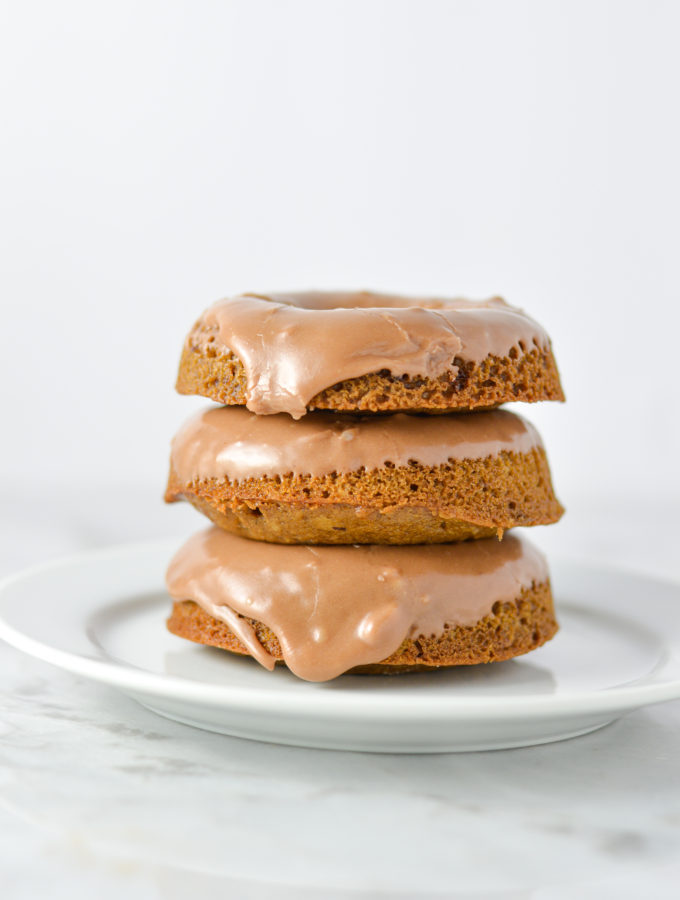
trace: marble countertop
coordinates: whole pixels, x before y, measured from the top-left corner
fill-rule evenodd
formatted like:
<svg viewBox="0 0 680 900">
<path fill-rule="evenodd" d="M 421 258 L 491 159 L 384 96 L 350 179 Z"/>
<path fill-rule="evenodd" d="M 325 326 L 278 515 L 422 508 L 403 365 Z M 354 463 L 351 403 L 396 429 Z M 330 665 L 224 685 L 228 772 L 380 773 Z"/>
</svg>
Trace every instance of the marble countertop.
<svg viewBox="0 0 680 900">
<path fill-rule="evenodd" d="M 243 898 L 379 897 L 536 898 L 676 898 L 680 871 L 680 702 L 667 703 L 632 714 L 593 735 L 540 747 L 481 753 L 404 756 L 316 751 L 262 744 L 194 730 L 158 717 L 113 690 L 67 674 L 0 644 L 0 878 L 3 898 L 147 898 L 232 897 Z M 62 553 L 126 540 L 189 533 L 199 522 L 189 508 L 165 510 L 149 492 L 117 490 L 92 509 L 87 496 L 47 490 L 33 506 L 8 485 L 3 495 L 0 575 Z M 680 560 L 672 552 L 678 536 L 671 505 L 635 509 L 635 520 L 656 523 L 643 534 L 632 534 L 632 517 L 612 501 L 592 499 L 538 540 L 549 551 L 599 559 L 680 580 Z"/>
</svg>

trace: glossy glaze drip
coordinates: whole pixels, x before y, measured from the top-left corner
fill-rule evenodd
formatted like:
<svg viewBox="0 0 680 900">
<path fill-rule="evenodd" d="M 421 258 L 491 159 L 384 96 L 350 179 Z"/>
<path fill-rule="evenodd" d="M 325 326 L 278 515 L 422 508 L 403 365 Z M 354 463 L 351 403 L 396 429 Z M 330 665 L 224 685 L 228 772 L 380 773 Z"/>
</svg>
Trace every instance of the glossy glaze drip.
<svg viewBox="0 0 680 900">
<path fill-rule="evenodd" d="M 375 470 L 389 463 L 396 467 L 407 466 L 413 460 L 425 466 L 445 464 L 450 459 L 478 459 L 506 452 L 525 453 L 542 444 L 537 431 L 529 422 L 503 409 L 458 416 L 423 416 L 400 414 L 389 416 L 353 416 L 313 411 L 296 423 L 287 415 L 258 416 L 241 407 L 211 407 L 194 416 L 180 429 L 172 444 L 171 467 L 181 481 L 188 483 L 209 478 L 226 478 L 237 481 L 252 477 L 284 475 L 289 473 L 319 476 L 334 472 L 345 473 L 360 469 Z"/>
<path fill-rule="evenodd" d="M 513 601 L 523 589 L 548 580 L 545 559 L 528 541 L 509 534 L 502 542 L 492 539 L 452 544 L 413 546 L 346 546 L 336 547 L 272 545 L 240 538 L 214 527 L 193 536 L 172 559 L 167 575 L 168 590 L 175 600 L 193 600 L 210 615 L 225 622 L 260 663 L 271 670 L 275 662 L 258 641 L 252 626 L 240 619 L 234 627 L 234 613 L 264 622 L 278 638 L 286 664 L 297 676 L 310 681 L 326 681 L 356 666 L 380 662 L 396 651 L 406 637 L 441 635 L 447 626 L 473 625 L 491 612 L 495 602 Z"/>
<path fill-rule="evenodd" d="M 241 360 L 247 376 L 246 405 L 257 414 L 287 413 L 297 419 L 305 414 L 307 405 L 315 395 L 336 383 L 385 370 L 396 376 L 436 378 L 447 372 L 454 378 L 458 370 L 453 360 L 479 362 L 490 355 L 504 357 L 514 348 L 520 353 L 538 347 L 549 348 L 549 338 L 540 326 L 521 311 L 496 298 L 479 302 L 430 298 L 409 298 L 365 292 L 351 293 L 306 292 L 285 294 L 245 295 L 219 301 L 205 312 L 187 339 L 189 347 L 207 340 L 234 353 Z"/>
</svg>

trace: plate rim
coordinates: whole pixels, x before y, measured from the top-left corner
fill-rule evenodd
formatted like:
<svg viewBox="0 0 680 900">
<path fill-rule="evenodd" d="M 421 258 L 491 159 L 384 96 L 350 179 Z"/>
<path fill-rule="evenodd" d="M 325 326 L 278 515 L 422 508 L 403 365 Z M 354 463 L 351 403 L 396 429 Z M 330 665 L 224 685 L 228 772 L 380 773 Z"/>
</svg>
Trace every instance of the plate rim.
<svg viewBox="0 0 680 900">
<path fill-rule="evenodd" d="M 196 703 L 203 707 L 227 709 L 252 709 L 253 704 L 300 716 L 327 719 L 349 714 L 354 719 L 393 721 L 396 714 L 423 721 L 434 717 L 470 721 L 494 720 L 533 719 L 546 716 L 561 717 L 573 714 L 620 713 L 653 704 L 680 699 L 680 678 L 659 682 L 626 684 L 589 691 L 570 690 L 551 694 L 523 694 L 512 696 L 411 696 L 368 693 L 343 694 L 321 691 L 287 693 L 267 687 L 209 684 L 154 672 L 104 658 L 92 658 L 62 649 L 30 636 L 6 622 L 1 603 L 12 586 L 48 572 L 94 562 L 104 562 L 133 553 L 147 555 L 162 551 L 171 553 L 182 537 L 120 543 L 46 560 L 0 579 L 0 638 L 14 648 L 71 673 L 117 688 L 130 694 Z M 558 565 L 592 570 L 611 576 L 630 575 L 667 588 L 680 589 L 680 581 L 652 576 L 642 570 L 563 555 L 553 559 Z"/>
</svg>

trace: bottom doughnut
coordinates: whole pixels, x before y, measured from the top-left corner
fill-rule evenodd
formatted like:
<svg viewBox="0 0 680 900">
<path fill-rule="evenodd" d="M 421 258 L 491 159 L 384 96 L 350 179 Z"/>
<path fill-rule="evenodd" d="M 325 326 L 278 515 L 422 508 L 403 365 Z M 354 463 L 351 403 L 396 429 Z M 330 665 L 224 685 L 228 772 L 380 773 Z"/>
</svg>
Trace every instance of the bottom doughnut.
<svg viewBox="0 0 680 900">
<path fill-rule="evenodd" d="M 269 670 L 282 661 L 298 676 L 311 681 L 325 681 L 344 673 L 391 673 L 507 660 L 528 652 L 548 641 L 557 630 L 547 566 L 541 554 L 527 541 L 509 534 L 500 542 L 494 538 L 455 544 L 428 545 L 319 547 L 262 544 L 213 528 L 192 537 L 171 562 L 167 578 L 169 592 L 175 601 L 167 626 L 174 635 L 254 658 Z"/>
</svg>

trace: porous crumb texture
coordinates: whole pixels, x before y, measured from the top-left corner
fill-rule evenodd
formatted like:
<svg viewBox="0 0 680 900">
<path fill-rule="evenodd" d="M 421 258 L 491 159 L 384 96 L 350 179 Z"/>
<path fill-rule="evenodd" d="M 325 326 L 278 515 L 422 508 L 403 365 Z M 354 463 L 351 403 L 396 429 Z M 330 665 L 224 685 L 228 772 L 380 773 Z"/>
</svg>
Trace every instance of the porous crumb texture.
<svg viewBox="0 0 680 900">
<path fill-rule="evenodd" d="M 407 467 L 390 467 L 318 476 L 290 474 L 233 481 L 215 478 L 183 484 L 171 470 L 165 499 L 169 502 L 185 498 L 220 527 L 245 537 L 278 543 L 352 544 L 357 543 L 398 544 L 437 543 L 487 537 L 517 526 L 528 526 L 555 523 L 564 511 L 554 494 L 544 449 L 536 448 L 527 453 L 504 452 L 480 459 L 450 460 L 446 465 L 426 466 L 414 461 Z"/>
<path fill-rule="evenodd" d="M 506 357 L 488 356 L 478 364 L 455 358 L 456 374 L 446 373 L 434 379 L 426 377 L 393 376 L 386 370 L 337 383 L 320 392 L 308 404 L 308 409 L 377 412 L 417 411 L 422 412 L 467 410 L 489 408 L 511 401 L 534 402 L 550 400 L 563 401 L 564 397 L 555 360 L 551 349 L 522 347 L 511 349 Z M 180 394 L 198 394 L 227 405 L 246 405 L 246 374 L 240 359 L 230 351 L 218 345 L 213 335 L 202 325 L 194 328 L 183 348 L 176 387 Z"/>
<path fill-rule="evenodd" d="M 372 665 L 358 667 L 349 671 L 358 674 L 388 674 L 413 670 L 501 661 L 516 657 L 537 648 L 554 636 L 558 628 L 554 613 L 550 583 L 546 581 L 523 589 L 514 601 L 495 604 L 490 614 L 474 625 L 448 627 L 438 636 L 408 636 L 391 656 Z M 217 647 L 242 655 L 249 655 L 247 650 L 226 624 L 209 615 L 193 601 L 179 601 L 174 603 L 167 627 L 174 634 L 192 641 Z M 257 638 L 269 654 L 278 661 L 283 661 L 280 643 L 276 635 L 263 622 L 243 617 L 254 628 Z"/>
</svg>

